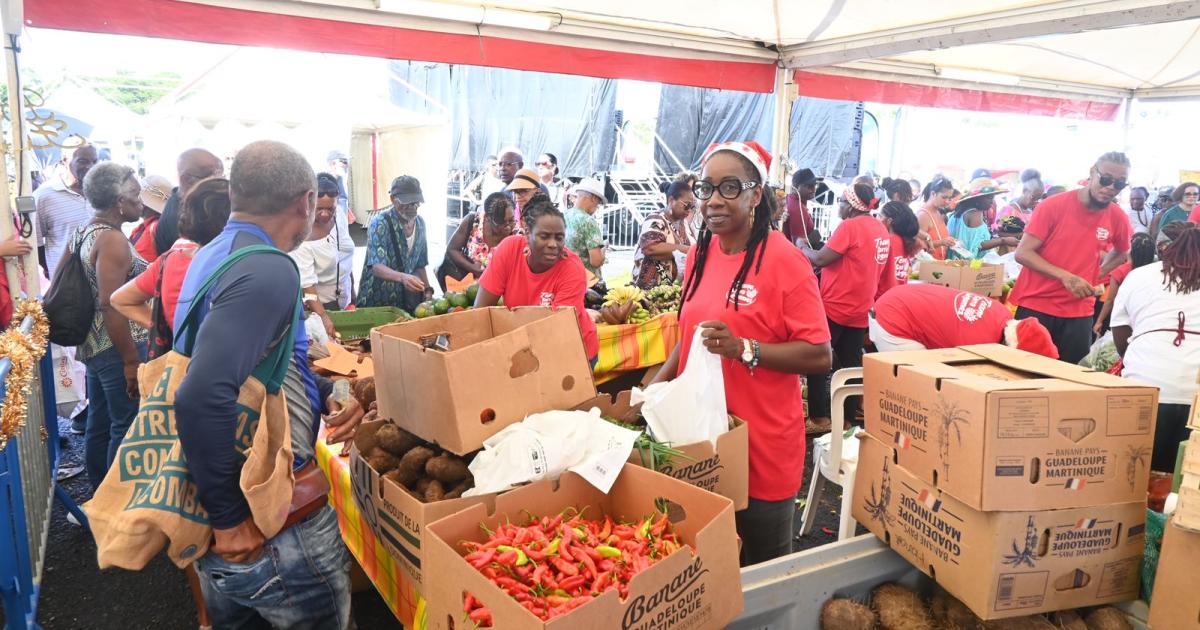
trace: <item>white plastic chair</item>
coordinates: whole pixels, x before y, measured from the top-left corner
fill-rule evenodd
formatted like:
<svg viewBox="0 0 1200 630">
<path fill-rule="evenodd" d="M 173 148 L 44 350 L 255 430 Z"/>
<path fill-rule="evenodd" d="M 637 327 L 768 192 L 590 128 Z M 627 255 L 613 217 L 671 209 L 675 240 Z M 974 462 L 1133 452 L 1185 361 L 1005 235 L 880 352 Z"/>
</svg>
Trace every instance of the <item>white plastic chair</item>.
<svg viewBox="0 0 1200 630">
<path fill-rule="evenodd" d="M 849 397 L 863 395 L 863 384 L 848 384 L 849 380 L 862 378 L 862 368 L 845 368 L 834 373 L 831 380 L 831 425 L 830 444 L 828 453 L 819 452 L 814 438 L 812 452 L 814 461 L 807 501 L 802 514 L 801 536 L 810 535 L 815 520 L 816 508 L 827 480 L 843 488 L 839 520 L 838 541 L 854 536 L 855 524 L 852 518 L 853 489 L 858 457 L 851 460 L 844 458 L 845 402 Z"/>
</svg>

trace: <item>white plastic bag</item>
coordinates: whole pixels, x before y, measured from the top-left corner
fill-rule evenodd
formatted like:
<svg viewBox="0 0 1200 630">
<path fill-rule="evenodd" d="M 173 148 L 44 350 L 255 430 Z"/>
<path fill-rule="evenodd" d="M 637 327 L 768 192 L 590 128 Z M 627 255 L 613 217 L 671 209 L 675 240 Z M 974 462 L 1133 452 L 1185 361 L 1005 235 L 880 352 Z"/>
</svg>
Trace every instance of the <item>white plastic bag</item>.
<svg viewBox="0 0 1200 630">
<path fill-rule="evenodd" d="M 729 430 L 721 357 L 710 352 L 704 347 L 701 329 L 697 327 L 692 339 L 687 364 L 683 372 L 672 381 L 652 384 L 643 390 L 633 388 L 630 401 L 634 404 L 642 403 L 641 410 L 651 434 L 657 440 L 674 445 L 687 445 L 709 440 L 715 447 L 716 438 Z"/>
<path fill-rule="evenodd" d="M 552 411 L 531 415 L 521 422 L 508 426 L 484 442 L 484 450 L 477 454 L 469 466 L 477 484 L 463 496 L 474 496 L 503 491 L 521 484 L 559 476 L 568 470 L 578 473 L 594 486 L 607 494 L 628 458 L 639 433 L 603 420 L 598 409 L 587 411 Z"/>
<path fill-rule="evenodd" d="M 55 398 L 59 417 L 72 417 L 78 408 L 87 404 L 86 381 L 86 366 L 81 362 L 75 360 L 75 347 L 64 347 L 53 344 L 51 346 L 54 375 Z"/>
<path fill-rule="evenodd" d="M 315 360 L 326 358 L 330 356 L 326 346 L 329 338 L 321 318 L 317 313 L 311 313 L 305 320 L 305 328 L 308 338 L 308 357 Z"/>
</svg>

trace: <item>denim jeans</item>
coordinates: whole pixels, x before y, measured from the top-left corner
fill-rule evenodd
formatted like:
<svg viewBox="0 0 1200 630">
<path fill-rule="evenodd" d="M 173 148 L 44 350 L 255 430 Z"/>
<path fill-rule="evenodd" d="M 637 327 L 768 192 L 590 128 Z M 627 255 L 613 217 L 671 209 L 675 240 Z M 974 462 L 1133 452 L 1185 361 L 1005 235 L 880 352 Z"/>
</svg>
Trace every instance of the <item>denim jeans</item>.
<svg viewBox="0 0 1200 630">
<path fill-rule="evenodd" d="M 85 467 L 94 490 L 99 486 L 112 463 L 119 446 L 137 413 L 140 400 L 128 397 L 123 362 L 118 350 L 114 346 L 85 361 L 89 404 L 85 432 Z M 138 346 L 139 356 L 144 360 L 146 355 L 146 344 L 141 342 Z"/>
<path fill-rule="evenodd" d="M 326 506 L 299 523 L 285 530 L 267 542 L 259 559 L 249 564 L 230 563 L 210 551 L 195 563 L 214 630 L 239 630 L 249 628 L 269 628 L 303 630 L 343 630 L 348 626 L 350 612 L 349 553 L 341 539 L 336 514 L 332 507 Z"/>
</svg>

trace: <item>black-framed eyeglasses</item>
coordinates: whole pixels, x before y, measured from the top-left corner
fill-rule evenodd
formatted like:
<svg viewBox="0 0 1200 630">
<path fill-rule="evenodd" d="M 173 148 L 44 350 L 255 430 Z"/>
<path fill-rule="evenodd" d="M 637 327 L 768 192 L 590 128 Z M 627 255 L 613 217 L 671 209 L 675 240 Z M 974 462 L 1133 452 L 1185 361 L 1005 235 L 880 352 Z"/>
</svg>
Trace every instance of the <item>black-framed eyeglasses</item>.
<svg viewBox="0 0 1200 630">
<path fill-rule="evenodd" d="M 317 191 L 317 198 L 325 197 L 336 198 L 338 197 L 338 191 L 329 191 Z"/>
<path fill-rule="evenodd" d="M 732 177 L 721 180 L 717 185 L 706 181 L 697 181 L 693 186 L 693 193 L 695 197 L 701 200 L 706 200 L 712 197 L 714 190 L 719 192 L 722 198 L 733 200 L 738 197 L 743 191 L 752 189 L 760 185 L 756 182 L 752 181 L 743 181 L 737 178 Z"/>
<path fill-rule="evenodd" d="M 1098 179 L 1098 183 L 1103 187 L 1112 187 L 1119 192 L 1128 186 L 1128 181 L 1123 179 L 1118 179 L 1110 175 L 1104 174 L 1099 174 Z"/>
</svg>

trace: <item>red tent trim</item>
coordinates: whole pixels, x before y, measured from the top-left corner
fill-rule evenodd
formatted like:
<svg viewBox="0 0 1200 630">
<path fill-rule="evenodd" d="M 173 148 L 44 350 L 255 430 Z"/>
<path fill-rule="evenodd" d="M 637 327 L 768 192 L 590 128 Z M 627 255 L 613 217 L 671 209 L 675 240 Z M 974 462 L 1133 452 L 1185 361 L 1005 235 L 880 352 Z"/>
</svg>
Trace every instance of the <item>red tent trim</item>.
<svg viewBox="0 0 1200 630">
<path fill-rule="evenodd" d="M 800 95 L 804 96 L 840 100 L 863 101 L 889 104 L 959 109 L 976 111 L 1025 114 L 1102 121 L 1116 120 L 1120 103 L 1059 98 L 923 85 L 808 72 L 795 71 L 795 81 Z"/>
<path fill-rule="evenodd" d="M 385 58 L 463 64 L 607 78 L 621 78 L 741 91 L 772 92 L 775 80 L 775 64 L 766 63 L 702 60 L 609 51 L 483 36 L 446 33 L 243 10 L 171 0 L 28 0 L 25 4 L 26 25 L 33 27 L 155 37 L 223 44 L 271 47 Z"/>
</svg>

